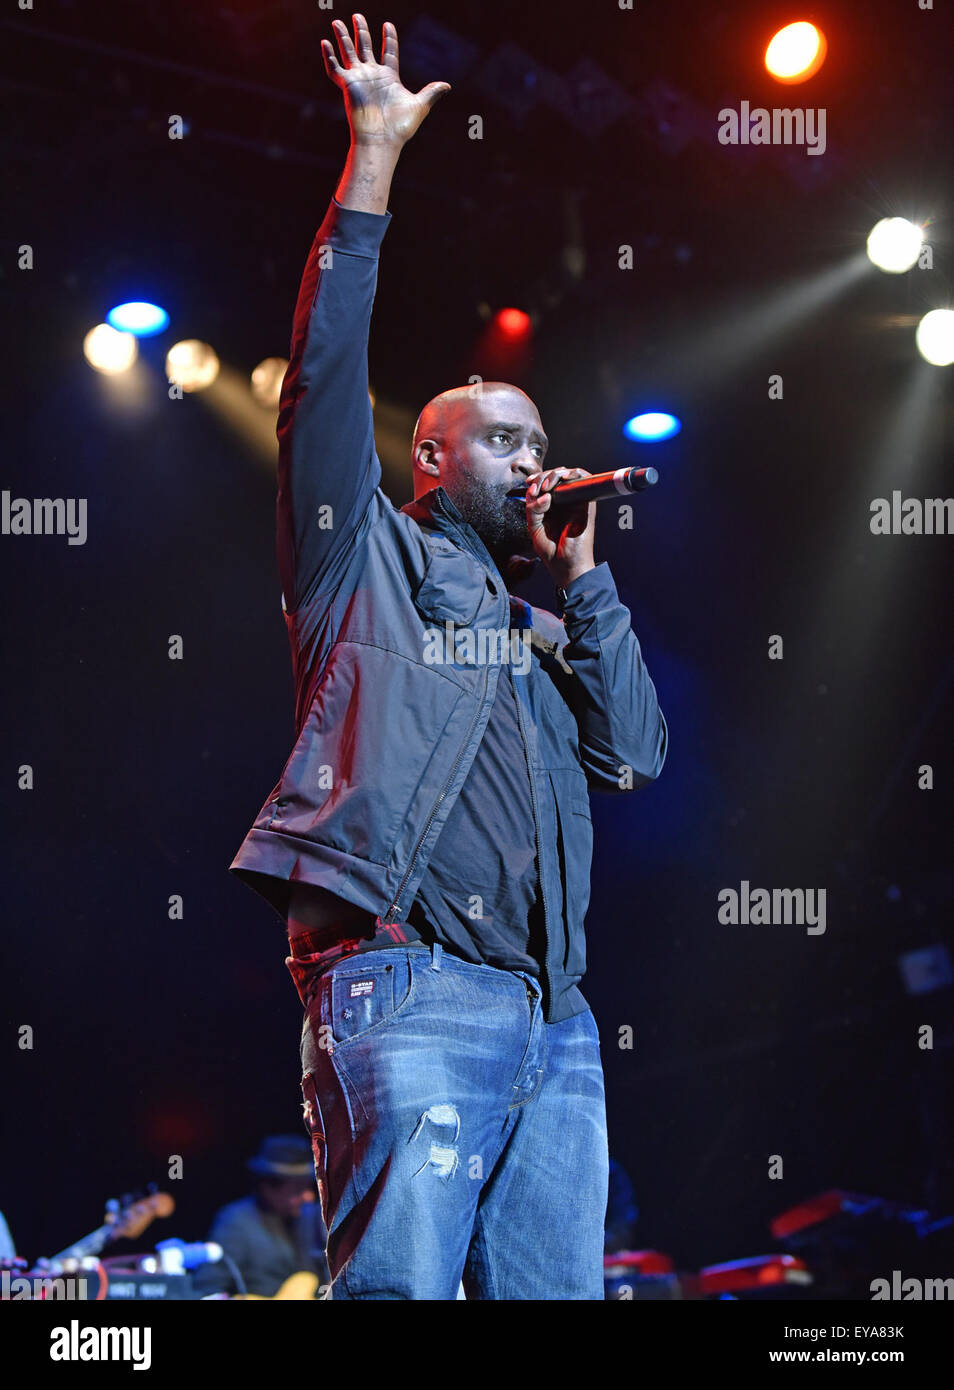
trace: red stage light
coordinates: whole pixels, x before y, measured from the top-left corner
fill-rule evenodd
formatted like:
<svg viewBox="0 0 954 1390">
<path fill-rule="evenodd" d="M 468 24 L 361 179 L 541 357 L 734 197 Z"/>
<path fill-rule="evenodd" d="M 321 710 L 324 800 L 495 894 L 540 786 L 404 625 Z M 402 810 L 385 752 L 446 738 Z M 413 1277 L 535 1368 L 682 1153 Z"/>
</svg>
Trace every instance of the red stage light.
<svg viewBox="0 0 954 1390">
<path fill-rule="evenodd" d="M 496 324 L 501 333 L 510 338 L 518 338 L 529 333 L 531 325 L 530 317 L 525 312 L 515 308 L 503 308 L 496 314 Z"/>
</svg>

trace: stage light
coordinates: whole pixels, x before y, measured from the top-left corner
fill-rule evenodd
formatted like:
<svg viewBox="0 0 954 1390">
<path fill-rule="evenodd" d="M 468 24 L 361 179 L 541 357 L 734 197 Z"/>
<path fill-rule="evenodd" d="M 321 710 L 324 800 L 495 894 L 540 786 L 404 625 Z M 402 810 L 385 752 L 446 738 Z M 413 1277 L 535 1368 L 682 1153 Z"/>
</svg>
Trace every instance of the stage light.
<svg viewBox="0 0 954 1390">
<path fill-rule="evenodd" d="M 771 75 L 780 82 L 793 84 L 805 81 L 816 73 L 824 61 L 827 50 L 827 42 L 823 33 L 809 22 L 796 22 L 785 27 L 775 34 L 765 52 L 765 67 Z"/>
<path fill-rule="evenodd" d="M 628 438 L 644 442 L 659 442 L 677 434 L 682 428 L 681 421 L 671 414 L 664 412 L 646 412 L 631 418 L 624 427 L 624 433 Z"/>
<path fill-rule="evenodd" d="M 153 336 L 165 330 L 169 323 L 169 316 L 161 307 L 144 301 L 133 301 L 116 306 L 110 310 L 106 317 L 107 323 L 115 329 L 141 337 Z"/>
<path fill-rule="evenodd" d="M 954 363 L 954 310 L 946 309 L 932 310 L 920 320 L 916 332 L 916 344 L 921 355 L 928 363 L 938 366 L 946 366 Z"/>
<path fill-rule="evenodd" d="M 289 364 L 285 358 L 272 357 L 261 361 L 251 374 L 251 388 L 253 396 L 262 405 L 269 408 L 278 408 L 282 384 L 285 373 Z"/>
<path fill-rule="evenodd" d="M 177 384 L 186 392 L 200 391 L 211 385 L 219 374 L 219 360 L 213 349 L 207 344 L 198 340 L 184 340 L 175 344 L 168 352 L 165 365 L 167 378 Z"/>
<path fill-rule="evenodd" d="M 507 307 L 498 311 L 495 317 L 495 323 L 500 332 L 507 338 L 514 339 L 524 336 L 530 332 L 531 322 L 529 315 L 519 309 Z"/>
<path fill-rule="evenodd" d="M 887 273 L 902 273 L 910 269 L 917 262 L 923 239 L 922 228 L 900 217 L 881 219 L 870 232 L 866 245 L 868 257 L 876 267 Z"/>
<path fill-rule="evenodd" d="M 110 375 L 118 374 L 130 368 L 138 356 L 138 344 L 135 336 L 127 332 L 121 332 L 103 322 L 88 332 L 84 339 L 83 346 L 84 355 L 91 366 L 99 372 Z"/>
</svg>

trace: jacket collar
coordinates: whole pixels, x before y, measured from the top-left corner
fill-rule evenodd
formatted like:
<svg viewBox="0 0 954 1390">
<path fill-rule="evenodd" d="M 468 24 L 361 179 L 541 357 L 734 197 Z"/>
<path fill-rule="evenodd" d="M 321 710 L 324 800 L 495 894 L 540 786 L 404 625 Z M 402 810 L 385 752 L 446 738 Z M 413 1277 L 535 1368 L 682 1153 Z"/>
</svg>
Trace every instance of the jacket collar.
<svg viewBox="0 0 954 1390">
<path fill-rule="evenodd" d="M 506 590 L 508 584 L 483 542 L 476 532 L 464 519 L 458 509 L 442 486 L 439 485 L 401 507 L 400 511 L 415 520 L 419 525 L 448 535 L 464 548 L 470 551 L 478 561 L 494 575 L 498 577 Z"/>
</svg>

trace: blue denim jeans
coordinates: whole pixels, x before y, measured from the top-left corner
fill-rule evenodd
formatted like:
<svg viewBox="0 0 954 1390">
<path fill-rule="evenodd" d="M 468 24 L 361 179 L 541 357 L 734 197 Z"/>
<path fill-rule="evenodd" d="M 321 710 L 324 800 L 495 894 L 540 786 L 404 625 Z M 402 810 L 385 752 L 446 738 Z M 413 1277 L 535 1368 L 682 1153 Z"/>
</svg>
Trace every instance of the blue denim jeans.
<svg viewBox="0 0 954 1390">
<path fill-rule="evenodd" d="M 531 975 L 463 961 L 436 945 L 379 949 L 344 960 L 319 975 L 308 998 L 301 1045 L 304 1121 L 312 1141 L 319 1192 L 326 1226 L 333 1299 L 455 1300 L 462 1283 L 467 1299 L 604 1300 L 602 1263 L 608 1182 L 608 1160 L 604 1089 L 597 1027 L 590 1009 L 552 1025 L 542 1018 L 540 984 Z"/>
</svg>

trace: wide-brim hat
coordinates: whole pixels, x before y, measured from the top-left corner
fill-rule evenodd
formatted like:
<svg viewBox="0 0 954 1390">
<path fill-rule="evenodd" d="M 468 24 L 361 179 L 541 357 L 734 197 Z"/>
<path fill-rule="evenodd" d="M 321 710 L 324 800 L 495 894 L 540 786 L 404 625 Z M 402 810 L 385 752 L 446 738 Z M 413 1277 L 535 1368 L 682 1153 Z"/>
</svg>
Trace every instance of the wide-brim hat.
<svg viewBox="0 0 954 1390">
<path fill-rule="evenodd" d="M 247 1160 L 246 1166 L 249 1171 L 260 1176 L 299 1178 L 305 1179 L 314 1176 L 313 1160 L 311 1146 L 306 1139 L 291 1135 L 279 1135 L 264 1137 L 257 1154 Z"/>
</svg>

